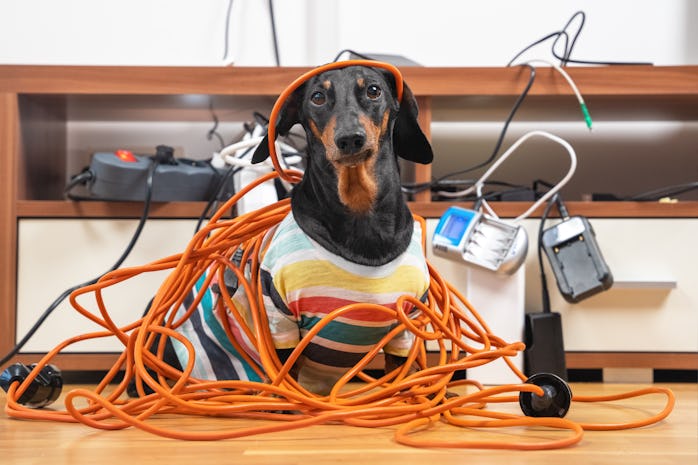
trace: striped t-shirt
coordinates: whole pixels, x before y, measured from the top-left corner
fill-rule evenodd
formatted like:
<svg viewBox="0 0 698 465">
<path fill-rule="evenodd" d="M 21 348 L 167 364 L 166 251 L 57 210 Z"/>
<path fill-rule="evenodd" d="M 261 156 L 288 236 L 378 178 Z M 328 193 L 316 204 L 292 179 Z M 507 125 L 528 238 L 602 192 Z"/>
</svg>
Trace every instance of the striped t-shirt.
<svg viewBox="0 0 698 465">
<path fill-rule="evenodd" d="M 264 301 L 271 336 L 277 349 L 292 349 L 322 318 L 332 311 L 352 303 L 369 303 L 382 305 L 394 309 L 398 297 L 407 294 L 421 299 L 425 297 L 429 283 L 429 276 L 421 242 L 421 231 L 419 223 L 415 223 L 412 240 L 405 252 L 389 263 L 379 266 L 369 266 L 353 263 L 326 250 L 303 232 L 290 213 L 273 232 L 273 236 L 261 264 L 261 278 Z M 382 339 L 398 323 L 392 314 L 368 309 L 356 309 L 335 318 L 316 335 L 304 351 L 302 364 L 307 366 L 306 377 L 328 376 L 321 383 L 331 383 L 354 365 Z M 183 331 L 196 347 L 197 357 L 194 376 L 206 374 L 205 379 L 254 379 L 227 338 L 218 321 L 210 321 L 228 313 L 216 308 L 216 294 L 212 292 L 211 301 L 204 299 L 199 307 L 199 318 L 212 327 L 196 324 L 196 318 L 184 325 Z M 413 342 L 413 335 L 408 331 L 402 331 L 384 347 L 384 352 L 405 357 Z M 240 346 L 255 360 L 259 358 L 234 318 L 229 317 L 230 325 Z M 251 324 L 244 294 L 240 288 L 232 297 L 237 309 Z M 215 356 L 215 362 L 203 360 L 211 355 Z"/>
</svg>

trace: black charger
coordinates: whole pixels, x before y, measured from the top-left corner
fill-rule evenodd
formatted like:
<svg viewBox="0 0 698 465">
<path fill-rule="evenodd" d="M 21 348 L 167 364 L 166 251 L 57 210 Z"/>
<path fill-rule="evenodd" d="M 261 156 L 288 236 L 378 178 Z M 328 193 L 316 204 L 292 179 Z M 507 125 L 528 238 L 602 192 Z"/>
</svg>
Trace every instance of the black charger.
<svg viewBox="0 0 698 465">
<path fill-rule="evenodd" d="M 556 279 L 558 287 L 562 295 L 568 302 L 575 303 L 608 289 L 613 285 L 613 276 L 603 257 L 596 240 L 594 231 L 588 220 L 581 216 L 565 217 L 561 222 L 544 231 L 542 237 L 542 246 L 547 256 Z"/>
</svg>

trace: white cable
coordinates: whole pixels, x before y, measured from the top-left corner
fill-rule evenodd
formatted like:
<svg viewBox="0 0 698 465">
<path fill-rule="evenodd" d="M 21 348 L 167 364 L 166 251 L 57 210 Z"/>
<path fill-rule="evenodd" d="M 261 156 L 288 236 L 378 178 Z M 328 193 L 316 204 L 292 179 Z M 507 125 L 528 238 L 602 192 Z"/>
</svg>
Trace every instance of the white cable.
<svg viewBox="0 0 698 465">
<path fill-rule="evenodd" d="M 578 101 L 588 129 L 591 130 L 593 123 L 587 107 L 582 95 L 573 79 L 570 76 L 561 66 L 549 61 L 541 59 L 534 59 L 521 63 L 532 66 L 536 63 L 541 63 L 549 66 L 556 70 L 567 82 L 574 93 Z"/>
<path fill-rule="evenodd" d="M 232 144 L 225 147 L 219 152 L 220 156 L 224 158 L 240 150 L 256 146 L 263 140 L 263 136 L 258 137 L 251 137 L 237 142 Z"/>
<path fill-rule="evenodd" d="M 578 88 L 573 80 L 569 75 L 563 68 L 556 64 L 552 62 L 546 60 L 538 59 L 534 59 L 526 62 L 523 64 L 529 64 L 533 65 L 536 63 L 541 63 L 549 66 L 553 68 L 564 77 L 575 94 L 580 104 L 580 105 L 584 104 L 584 100 Z"/>
<path fill-rule="evenodd" d="M 466 191 L 467 190 L 461 190 L 457 191 L 436 191 L 436 195 L 437 193 L 440 197 L 451 198 L 459 198 L 463 196 Z"/>
<path fill-rule="evenodd" d="M 478 199 L 481 199 L 481 202 L 482 208 L 486 209 L 489 214 L 494 218 L 499 218 L 495 211 L 494 211 L 484 197 L 482 191 L 483 184 L 476 184 L 476 194 Z"/>
<path fill-rule="evenodd" d="M 266 169 L 272 163 L 268 158 L 265 162 L 257 165 L 253 165 L 250 159 L 234 156 L 238 151 L 256 146 L 264 140 L 263 136 L 251 137 L 229 145 L 224 148 L 213 157 L 216 162 L 216 167 L 222 168 L 222 166 L 217 166 L 222 161 L 233 166 L 245 168 L 253 168 L 257 167 Z M 277 153 L 288 152 L 297 153 L 295 148 L 282 142 L 276 142 Z M 283 158 L 288 165 L 294 165 L 300 163 L 303 158 L 299 155 L 290 155 Z"/>
<path fill-rule="evenodd" d="M 482 187 L 491 174 L 513 153 L 525 142 L 530 138 L 535 136 L 547 138 L 563 146 L 566 150 L 570 158 L 570 166 L 567 173 L 557 184 L 534 203 L 522 214 L 512 221 L 518 222 L 528 217 L 535 210 L 561 189 L 569 180 L 575 172 L 577 164 L 577 159 L 576 154 L 572 146 L 566 141 L 559 137 L 544 131 L 532 131 L 525 134 L 512 144 L 492 165 L 476 182 L 473 186 L 463 191 L 461 195 L 466 195 L 474 191 L 481 197 Z M 487 202 L 483 199 L 482 204 L 495 218 L 496 215 Z"/>
</svg>

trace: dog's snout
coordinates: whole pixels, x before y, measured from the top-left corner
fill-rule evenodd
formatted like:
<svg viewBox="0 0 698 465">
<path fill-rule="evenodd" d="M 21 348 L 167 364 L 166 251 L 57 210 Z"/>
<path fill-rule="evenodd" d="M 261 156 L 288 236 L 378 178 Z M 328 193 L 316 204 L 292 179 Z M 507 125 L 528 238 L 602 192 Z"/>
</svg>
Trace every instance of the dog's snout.
<svg viewBox="0 0 698 465">
<path fill-rule="evenodd" d="M 362 132 L 356 132 L 348 134 L 338 135 L 335 138 L 335 143 L 340 152 L 343 154 L 349 155 L 354 154 L 362 150 L 366 142 L 366 134 Z"/>
</svg>

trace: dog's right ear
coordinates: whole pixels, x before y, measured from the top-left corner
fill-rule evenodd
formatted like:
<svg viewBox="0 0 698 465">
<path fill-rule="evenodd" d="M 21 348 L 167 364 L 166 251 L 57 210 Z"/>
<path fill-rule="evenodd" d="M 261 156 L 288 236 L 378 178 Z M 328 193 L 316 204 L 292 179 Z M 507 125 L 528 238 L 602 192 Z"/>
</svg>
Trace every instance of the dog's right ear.
<svg viewBox="0 0 698 465">
<path fill-rule="evenodd" d="M 283 136 L 287 135 L 291 128 L 296 124 L 300 122 L 300 111 L 305 87 L 303 84 L 291 94 L 284 103 L 279 113 L 275 127 L 277 136 Z M 256 149 L 251 160 L 252 164 L 260 163 L 270 157 L 268 135 L 265 136 Z"/>
<path fill-rule="evenodd" d="M 433 160 L 433 153 L 431 145 L 429 141 L 421 129 L 418 120 L 418 108 L 416 99 L 408 86 L 403 83 L 403 92 L 402 101 L 395 122 L 393 133 L 393 140 L 395 153 L 402 158 L 414 162 L 422 164 L 430 164 Z"/>
</svg>

